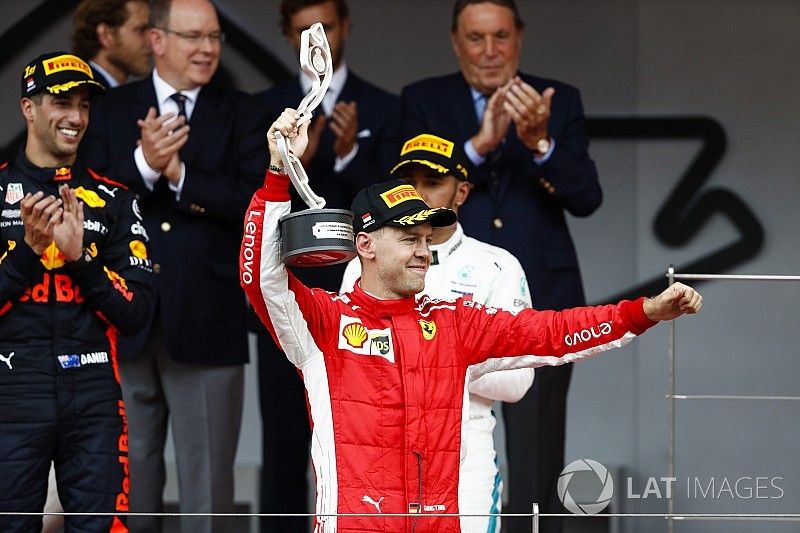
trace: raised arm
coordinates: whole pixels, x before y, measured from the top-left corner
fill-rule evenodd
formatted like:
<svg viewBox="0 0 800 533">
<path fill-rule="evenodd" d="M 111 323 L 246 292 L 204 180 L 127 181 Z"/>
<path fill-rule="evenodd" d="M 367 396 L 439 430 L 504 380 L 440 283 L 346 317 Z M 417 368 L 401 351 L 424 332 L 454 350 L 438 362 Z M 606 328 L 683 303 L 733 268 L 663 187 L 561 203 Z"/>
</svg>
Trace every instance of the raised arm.
<svg viewBox="0 0 800 533">
<path fill-rule="evenodd" d="M 473 364 L 494 356 L 496 369 L 558 365 L 589 357 L 609 349 L 623 346 L 661 320 L 668 320 L 699 311 L 703 298 L 692 288 L 682 284 L 675 284 L 654 298 L 620 302 L 619 304 L 590 307 L 581 307 L 559 311 L 540 311 L 526 309 L 514 314 L 493 308 L 487 308 L 469 301 L 461 301 L 457 310 L 457 325 L 463 349 Z"/>
<path fill-rule="evenodd" d="M 331 305 L 330 296 L 324 291 L 308 289 L 288 271 L 280 260 L 280 248 L 279 219 L 290 212 L 289 179 L 286 174 L 268 171 L 264 186 L 256 191 L 246 212 L 244 222 L 244 235 L 240 253 L 240 282 L 256 313 L 293 364 L 299 368 L 313 358 L 322 355 L 312 335 L 326 320 L 326 310 Z M 271 127 L 268 134 L 272 168 L 281 166 L 280 159 L 274 139 L 274 131 L 281 131 L 285 137 L 293 140 L 292 147 L 299 158 L 307 140 L 307 124 L 297 126 L 297 113 L 287 109 Z M 299 134 L 304 137 L 295 142 Z"/>
</svg>

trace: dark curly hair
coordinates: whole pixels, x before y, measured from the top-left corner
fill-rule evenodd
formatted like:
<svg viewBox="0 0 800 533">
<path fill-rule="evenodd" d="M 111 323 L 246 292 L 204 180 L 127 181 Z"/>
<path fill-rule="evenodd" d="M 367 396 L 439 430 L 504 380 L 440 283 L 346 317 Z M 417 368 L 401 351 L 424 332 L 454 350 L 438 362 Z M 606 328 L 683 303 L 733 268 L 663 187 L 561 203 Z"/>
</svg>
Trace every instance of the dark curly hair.
<svg viewBox="0 0 800 533">
<path fill-rule="evenodd" d="M 344 0 L 283 0 L 280 7 L 280 12 L 281 16 L 280 25 L 282 31 L 286 36 L 291 30 L 291 19 L 296 13 L 305 8 L 316 5 L 328 2 L 330 1 L 334 3 L 337 15 L 341 20 L 349 18 L 349 8 Z"/>
<path fill-rule="evenodd" d="M 87 60 L 94 58 L 97 54 L 101 47 L 98 38 L 96 29 L 99 24 L 104 23 L 113 28 L 120 27 L 126 22 L 128 15 L 126 5 L 130 2 L 145 2 L 148 0 L 82 0 L 75 13 L 72 40 L 72 50 L 74 54 Z"/>
</svg>

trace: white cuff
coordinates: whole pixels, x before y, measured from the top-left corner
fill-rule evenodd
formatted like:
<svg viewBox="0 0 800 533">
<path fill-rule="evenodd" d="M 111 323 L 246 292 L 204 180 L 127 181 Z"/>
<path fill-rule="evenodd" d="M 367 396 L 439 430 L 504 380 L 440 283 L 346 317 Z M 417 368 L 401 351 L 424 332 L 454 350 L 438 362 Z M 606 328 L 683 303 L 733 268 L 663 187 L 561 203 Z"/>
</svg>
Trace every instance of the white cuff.
<svg viewBox="0 0 800 533">
<path fill-rule="evenodd" d="M 180 198 L 185 179 L 186 169 L 185 164 L 181 161 L 181 168 L 180 177 L 179 181 L 177 185 L 173 185 L 173 182 L 168 182 L 169 189 L 176 193 L 176 201 L 180 201 Z"/>
<path fill-rule="evenodd" d="M 151 192 L 154 188 L 156 183 L 161 176 L 160 172 L 151 168 L 146 161 L 144 156 L 142 146 L 137 146 L 134 152 L 134 157 L 135 163 L 145 185 Z"/>
<path fill-rule="evenodd" d="M 336 156 L 334 165 L 333 169 L 334 173 L 338 174 L 342 172 L 349 164 L 353 160 L 356 155 L 358 151 L 359 147 L 358 143 L 355 143 L 354 146 L 348 154 L 341 158 Z"/>
<path fill-rule="evenodd" d="M 482 156 L 477 152 L 472 143 L 471 140 L 467 140 L 464 145 L 464 151 L 467 156 L 470 160 L 476 167 L 482 165 L 486 161 L 486 157 Z"/>
</svg>

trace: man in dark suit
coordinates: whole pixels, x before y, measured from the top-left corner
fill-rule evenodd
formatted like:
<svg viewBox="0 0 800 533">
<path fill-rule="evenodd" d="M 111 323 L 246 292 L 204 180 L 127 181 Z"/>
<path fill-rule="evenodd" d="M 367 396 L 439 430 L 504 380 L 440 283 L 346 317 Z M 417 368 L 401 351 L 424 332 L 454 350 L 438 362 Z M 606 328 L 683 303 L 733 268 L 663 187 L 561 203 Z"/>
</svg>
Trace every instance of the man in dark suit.
<svg viewBox="0 0 800 533">
<path fill-rule="evenodd" d="M 582 106 L 578 90 L 563 83 L 517 72 L 523 37 L 523 24 L 513 0 L 459 0 L 455 3 L 451 36 L 461 72 L 412 84 L 402 91 L 404 137 L 432 130 L 459 141 L 476 167 L 477 184 L 461 211 L 460 220 L 467 235 L 509 250 L 520 260 L 530 284 L 535 309 L 562 309 L 585 304 L 577 258 L 565 218 L 565 211 L 575 216 L 589 216 L 601 203 L 602 195 L 594 162 L 590 159 Z M 503 405 L 509 468 L 509 513 L 530 513 L 532 502 L 538 502 L 543 513 L 563 512 L 557 498 L 556 483 L 563 465 L 566 398 L 572 365 L 538 369 L 533 387 L 520 403 Z M 525 531 L 530 522 L 507 520 L 508 531 Z M 560 531 L 561 520 L 544 521 L 545 531 Z"/>
<path fill-rule="evenodd" d="M 140 197 L 144 226 L 137 230 L 150 234 L 158 298 L 149 326 L 135 337 L 122 340 L 120 367 L 130 430 L 131 512 L 161 512 L 165 471 L 163 454 L 169 418 L 173 432 L 179 481 L 181 512 L 233 512 L 233 467 L 241 421 L 243 394 L 243 364 L 248 360 L 245 298 L 239 286 L 236 264 L 244 214 L 249 198 L 262 181 L 265 168 L 263 137 L 249 127 L 256 125 L 246 118 L 243 94 L 208 84 L 219 63 L 223 36 L 214 6 L 207 0 L 161 0 L 152 2 L 149 35 L 155 59 L 153 75 L 114 90 L 94 108 L 86 153 L 88 161 L 129 185 Z M 184 519 L 184 531 L 221 531 L 226 528 L 222 518 Z M 133 530 L 159 529 L 158 521 L 137 518 Z"/>
<path fill-rule="evenodd" d="M 145 76 L 150 70 L 151 52 L 146 34 L 149 9 L 147 0 L 82 0 L 75 12 L 72 39 L 73 52 L 80 57 L 89 60 L 97 81 L 110 89 L 127 82 L 130 76 Z"/>
<path fill-rule="evenodd" d="M 344 49 L 350 26 L 349 11 L 345 0 L 284 0 L 281 5 L 281 29 L 290 45 L 299 54 L 301 32 L 316 22 L 322 22 L 330 46 L 334 71 L 331 84 L 309 127 L 309 145 L 302 159 L 313 192 L 326 199 L 326 207 L 348 209 L 356 191 L 385 177 L 399 150 L 400 105 L 398 98 L 356 76 L 344 62 Z M 259 334 L 259 381 L 263 430 L 263 452 L 261 498 L 261 512 L 307 512 L 308 488 L 306 474 L 310 433 L 302 384 L 294 369 L 258 322 L 254 327 Z M 286 107 L 296 108 L 311 87 L 311 79 L 301 74 L 256 96 L 257 106 L 265 113 L 263 123 L 270 125 Z M 344 270 L 344 265 L 317 269 L 298 269 L 294 271 L 307 285 L 337 292 Z M 301 531 L 307 521 L 303 519 L 264 519 L 261 524 L 264 531 Z M 307 208 L 292 189 L 294 210 Z"/>
</svg>

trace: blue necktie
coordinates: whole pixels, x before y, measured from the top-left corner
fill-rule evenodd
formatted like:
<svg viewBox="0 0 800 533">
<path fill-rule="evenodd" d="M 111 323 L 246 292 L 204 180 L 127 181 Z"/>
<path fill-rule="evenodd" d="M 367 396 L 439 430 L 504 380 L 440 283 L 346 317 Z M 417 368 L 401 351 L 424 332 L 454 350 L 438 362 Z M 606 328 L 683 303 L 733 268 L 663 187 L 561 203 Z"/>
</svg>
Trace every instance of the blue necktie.
<svg viewBox="0 0 800 533">
<path fill-rule="evenodd" d="M 171 95 L 170 98 L 175 101 L 178 107 L 178 116 L 185 117 L 188 124 L 188 116 L 186 112 L 186 103 L 187 97 L 181 93 L 178 92 Z"/>
<path fill-rule="evenodd" d="M 479 96 L 475 98 L 474 102 L 474 106 L 476 111 L 478 122 L 480 124 L 486 108 L 487 102 L 487 97 L 481 93 Z"/>
</svg>

